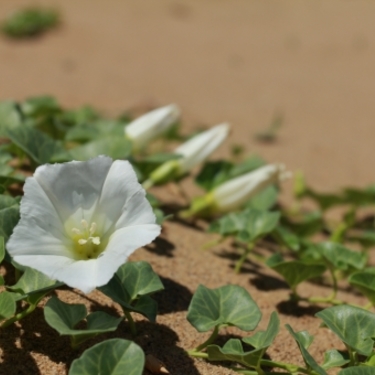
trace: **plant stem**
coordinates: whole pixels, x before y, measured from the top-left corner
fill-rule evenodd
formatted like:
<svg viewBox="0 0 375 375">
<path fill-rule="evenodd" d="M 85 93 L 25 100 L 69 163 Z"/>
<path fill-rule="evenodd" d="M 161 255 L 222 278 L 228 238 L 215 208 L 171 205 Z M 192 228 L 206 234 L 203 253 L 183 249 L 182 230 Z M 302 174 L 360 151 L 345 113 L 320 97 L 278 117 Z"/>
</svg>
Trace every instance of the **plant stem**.
<svg viewBox="0 0 375 375">
<path fill-rule="evenodd" d="M 219 329 L 224 326 L 218 325 L 216 325 L 212 333 L 207 340 L 200 345 L 198 346 L 194 349 L 188 352 L 200 352 L 209 345 L 213 343 L 217 336 L 219 332 Z"/>
<path fill-rule="evenodd" d="M 260 361 L 260 365 L 262 366 L 271 367 L 275 367 L 286 370 L 292 373 L 296 373 L 299 372 L 305 374 L 311 374 L 311 371 L 296 365 L 280 362 L 269 360 L 261 359 Z"/>
<path fill-rule="evenodd" d="M 133 336 L 136 336 L 137 332 L 134 320 L 133 320 L 132 316 L 129 311 L 123 308 L 123 311 L 126 318 L 128 322 L 130 329 L 131 332 Z"/>
<path fill-rule="evenodd" d="M 235 268 L 235 273 L 238 274 L 239 274 L 243 265 L 243 264 L 247 258 L 249 253 L 250 253 L 254 246 L 254 243 L 250 242 L 247 246 L 247 247 L 244 251 L 243 255 L 240 258 L 236 263 Z"/>
<path fill-rule="evenodd" d="M 22 319 L 34 311 L 37 306 L 37 304 L 34 305 L 32 304 L 28 306 L 28 308 L 17 314 L 11 318 L 7 320 L 4 321 L 0 326 L 0 328 L 4 328 L 9 326 L 17 321 L 21 320 Z"/>
</svg>

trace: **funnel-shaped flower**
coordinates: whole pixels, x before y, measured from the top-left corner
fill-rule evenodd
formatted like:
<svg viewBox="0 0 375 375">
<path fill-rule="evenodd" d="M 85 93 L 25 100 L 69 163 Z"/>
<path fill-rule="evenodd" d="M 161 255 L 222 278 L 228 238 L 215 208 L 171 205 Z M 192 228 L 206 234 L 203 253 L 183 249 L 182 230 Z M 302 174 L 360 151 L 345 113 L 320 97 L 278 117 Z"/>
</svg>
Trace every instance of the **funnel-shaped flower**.
<svg viewBox="0 0 375 375">
<path fill-rule="evenodd" d="M 39 166 L 32 177 L 27 179 L 24 188 L 25 194 L 21 202 L 21 218 L 7 244 L 7 250 L 17 263 L 36 269 L 51 278 L 88 293 L 98 286 L 105 285 L 117 270 L 136 249 L 149 243 L 160 233 L 160 226 L 155 224 L 155 216 L 142 188 L 129 162 L 125 161 L 114 161 L 108 157 L 101 156 L 86 162 L 73 161 L 69 163 Z"/>
<path fill-rule="evenodd" d="M 196 198 L 189 209 L 183 212 L 182 216 L 187 217 L 195 215 L 208 216 L 233 211 L 241 207 L 250 199 L 259 192 L 268 186 L 279 182 L 289 176 L 289 172 L 286 172 L 283 164 L 271 164 L 259 168 L 253 171 L 225 182 L 212 190 L 204 196 Z"/>
<path fill-rule="evenodd" d="M 147 187 L 164 181 L 169 179 L 178 177 L 186 173 L 200 163 L 204 161 L 221 145 L 228 135 L 230 127 L 226 122 L 218 125 L 195 136 L 175 149 L 174 153 L 182 156 L 178 159 L 171 160 L 163 164 L 150 174 L 150 179 L 143 185 Z"/>
<path fill-rule="evenodd" d="M 133 147 L 137 150 L 141 149 L 153 139 L 157 137 L 167 130 L 172 125 L 176 122 L 180 114 L 179 108 L 175 104 L 171 104 L 151 111 L 141 116 L 133 121 L 125 127 L 125 134 L 133 142 Z"/>
</svg>

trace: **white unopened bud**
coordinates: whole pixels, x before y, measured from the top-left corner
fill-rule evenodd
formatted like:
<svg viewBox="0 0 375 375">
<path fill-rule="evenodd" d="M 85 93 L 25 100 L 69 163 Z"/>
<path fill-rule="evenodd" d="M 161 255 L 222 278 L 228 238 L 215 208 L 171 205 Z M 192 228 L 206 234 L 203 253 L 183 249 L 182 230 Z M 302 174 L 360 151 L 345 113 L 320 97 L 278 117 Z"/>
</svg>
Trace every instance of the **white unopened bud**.
<svg viewBox="0 0 375 375">
<path fill-rule="evenodd" d="M 285 166 L 281 164 L 271 164 L 259 168 L 251 172 L 230 180 L 220 185 L 211 191 L 216 210 L 223 213 L 235 210 L 241 207 L 242 205 L 259 192 L 268 186 L 280 182 L 289 176 L 289 172 L 285 172 Z"/>
<path fill-rule="evenodd" d="M 180 114 L 179 108 L 175 104 L 171 104 L 151 111 L 141 116 L 133 121 L 125 127 L 125 134 L 133 142 L 133 147 L 137 150 L 141 149 L 152 140 L 160 135 L 176 122 Z"/>
</svg>

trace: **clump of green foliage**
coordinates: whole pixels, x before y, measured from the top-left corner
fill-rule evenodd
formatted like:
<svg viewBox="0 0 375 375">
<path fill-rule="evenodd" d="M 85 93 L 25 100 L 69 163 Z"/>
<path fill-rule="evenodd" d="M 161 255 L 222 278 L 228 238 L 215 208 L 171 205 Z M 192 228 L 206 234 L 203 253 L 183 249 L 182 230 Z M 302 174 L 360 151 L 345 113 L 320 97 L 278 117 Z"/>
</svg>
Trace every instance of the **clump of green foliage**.
<svg viewBox="0 0 375 375">
<path fill-rule="evenodd" d="M 55 10 L 31 7 L 16 12 L 11 15 L 2 23 L 1 28 L 3 32 L 9 37 L 14 38 L 27 38 L 36 36 L 41 34 L 52 28 L 56 27 L 59 23 L 60 19 L 59 13 Z"/>
</svg>

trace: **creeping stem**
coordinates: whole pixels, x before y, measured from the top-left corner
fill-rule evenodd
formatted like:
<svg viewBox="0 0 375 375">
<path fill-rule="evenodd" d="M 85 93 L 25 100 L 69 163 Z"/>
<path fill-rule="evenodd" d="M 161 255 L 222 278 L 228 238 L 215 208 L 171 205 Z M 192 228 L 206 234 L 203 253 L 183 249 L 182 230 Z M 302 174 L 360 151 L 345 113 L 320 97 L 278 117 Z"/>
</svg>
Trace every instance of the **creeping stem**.
<svg viewBox="0 0 375 375">
<path fill-rule="evenodd" d="M 199 355 L 195 355 L 200 353 L 197 352 L 201 352 L 204 349 L 209 345 L 213 343 L 217 336 L 219 332 L 220 328 L 227 326 L 225 325 L 216 325 L 212 333 L 208 339 L 200 345 L 195 348 L 195 349 L 188 351 L 189 354 L 193 356 L 197 356 L 202 357 Z"/>
<path fill-rule="evenodd" d="M 18 321 L 22 319 L 33 312 L 37 306 L 37 304 L 30 304 L 27 309 L 26 309 L 9 319 L 4 321 L 0 326 L 0 328 L 4 328 L 9 326 L 17 321 Z"/>
<path fill-rule="evenodd" d="M 235 273 L 240 273 L 241 269 L 243 264 L 247 258 L 249 253 L 250 253 L 254 246 L 254 244 L 253 242 L 249 242 L 247 246 L 239 260 L 236 262 L 235 269 Z"/>
</svg>

